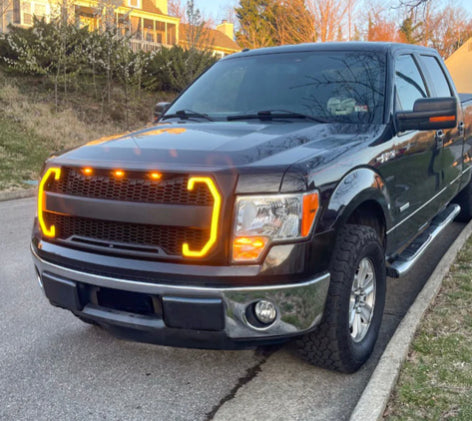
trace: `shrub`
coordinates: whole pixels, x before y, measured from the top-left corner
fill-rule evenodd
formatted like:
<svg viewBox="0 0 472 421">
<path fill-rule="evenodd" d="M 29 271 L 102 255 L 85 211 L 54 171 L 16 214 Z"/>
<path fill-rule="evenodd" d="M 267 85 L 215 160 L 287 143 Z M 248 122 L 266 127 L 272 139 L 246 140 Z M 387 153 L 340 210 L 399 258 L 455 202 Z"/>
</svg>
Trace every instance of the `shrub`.
<svg viewBox="0 0 472 421">
<path fill-rule="evenodd" d="M 169 49 L 163 48 L 153 55 L 146 67 L 144 72 L 145 74 L 144 86 L 149 89 L 155 90 L 180 92 L 209 67 L 218 60 L 210 53 L 193 48 L 186 50 L 179 46 L 175 46 Z"/>
</svg>

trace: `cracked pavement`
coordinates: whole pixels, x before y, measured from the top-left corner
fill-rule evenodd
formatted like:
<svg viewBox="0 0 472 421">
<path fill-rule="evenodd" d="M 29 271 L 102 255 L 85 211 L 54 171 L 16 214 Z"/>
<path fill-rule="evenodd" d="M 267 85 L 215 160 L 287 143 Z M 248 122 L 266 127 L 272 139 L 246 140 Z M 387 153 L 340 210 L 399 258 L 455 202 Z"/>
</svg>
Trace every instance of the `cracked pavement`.
<svg viewBox="0 0 472 421">
<path fill-rule="evenodd" d="M 386 307 L 381 335 L 373 356 L 361 370 L 353 375 L 335 373 L 310 366 L 298 358 L 292 345 L 242 351 L 215 351 L 174 348 L 123 341 L 98 328 L 84 324 L 68 312 L 50 306 L 37 284 L 29 250 L 30 232 L 35 204 L 33 198 L 0 203 L 0 376 L 0 419 L 11 420 L 212 420 L 245 420 L 262 418 L 268 420 L 347 420 L 391 335 L 445 251 L 465 225 L 454 223 L 441 234 L 409 275 L 398 280 L 389 280 Z"/>
</svg>

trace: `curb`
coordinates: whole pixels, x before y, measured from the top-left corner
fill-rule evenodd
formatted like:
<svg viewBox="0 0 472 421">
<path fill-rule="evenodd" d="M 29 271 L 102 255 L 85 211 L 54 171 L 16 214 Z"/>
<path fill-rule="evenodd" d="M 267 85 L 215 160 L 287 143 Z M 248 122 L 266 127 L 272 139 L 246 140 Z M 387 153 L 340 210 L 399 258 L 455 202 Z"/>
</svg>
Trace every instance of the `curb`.
<svg viewBox="0 0 472 421">
<path fill-rule="evenodd" d="M 31 197 L 35 196 L 37 189 L 35 188 L 32 188 L 28 189 L 16 190 L 14 191 L 0 192 L 0 202 L 18 199 Z"/>
<path fill-rule="evenodd" d="M 350 421 L 382 420 L 385 409 L 398 378 L 402 364 L 406 358 L 417 329 L 425 313 L 440 290 L 443 278 L 446 276 L 458 253 L 472 234 L 472 220 L 466 226 L 442 258 L 439 263 L 394 333 L 381 357 L 379 362 L 350 417 Z"/>
</svg>

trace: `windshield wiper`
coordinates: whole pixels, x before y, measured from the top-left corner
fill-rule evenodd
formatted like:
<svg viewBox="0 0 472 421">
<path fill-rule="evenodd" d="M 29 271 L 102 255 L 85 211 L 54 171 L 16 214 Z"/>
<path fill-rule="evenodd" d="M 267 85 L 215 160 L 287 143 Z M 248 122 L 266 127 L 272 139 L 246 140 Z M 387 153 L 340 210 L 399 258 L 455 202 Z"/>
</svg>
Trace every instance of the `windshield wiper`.
<svg viewBox="0 0 472 421">
<path fill-rule="evenodd" d="M 252 119 L 269 120 L 276 119 L 304 119 L 321 123 L 328 123 L 328 121 L 321 118 L 315 117 L 309 115 L 288 110 L 264 110 L 256 113 L 250 114 L 244 114 L 240 115 L 228 116 L 227 119 L 229 121 Z"/>
<path fill-rule="evenodd" d="M 186 110 L 179 110 L 177 111 L 173 114 L 164 115 L 160 120 L 164 120 L 172 118 L 189 119 L 194 118 L 198 118 L 205 119 L 209 121 L 214 121 L 214 119 L 213 119 L 206 114 L 200 113 L 197 112 L 189 109 L 184 109 Z"/>
</svg>

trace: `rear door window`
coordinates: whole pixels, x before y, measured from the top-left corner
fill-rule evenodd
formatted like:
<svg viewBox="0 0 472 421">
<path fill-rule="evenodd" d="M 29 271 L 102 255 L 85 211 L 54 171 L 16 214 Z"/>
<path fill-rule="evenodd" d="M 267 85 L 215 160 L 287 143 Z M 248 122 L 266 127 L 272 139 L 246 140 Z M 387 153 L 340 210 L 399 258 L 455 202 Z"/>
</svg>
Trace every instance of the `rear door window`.
<svg viewBox="0 0 472 421">
<path fill-rule="evenodd" d="M 396 103 L 396 110 L 412 111 L 414 104 L 417 99 L 425 98 L 429 96 L 422 76 L 415 61 L 411 55 L 402 55 L 397 58 L 395 68 Z"/>
<path fill-rule="evenodd" d="M 446 77 L 436 57 L 432 56 L 420 56 L 424 67 L 429 74 L 430 78 L 430 86 L 436 97 L 451 97 L 452 95 L 450 87 Z"/>
</svg>

